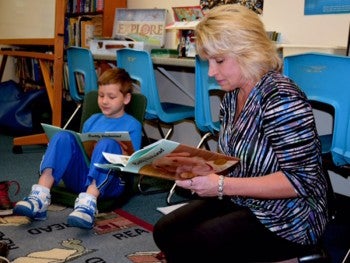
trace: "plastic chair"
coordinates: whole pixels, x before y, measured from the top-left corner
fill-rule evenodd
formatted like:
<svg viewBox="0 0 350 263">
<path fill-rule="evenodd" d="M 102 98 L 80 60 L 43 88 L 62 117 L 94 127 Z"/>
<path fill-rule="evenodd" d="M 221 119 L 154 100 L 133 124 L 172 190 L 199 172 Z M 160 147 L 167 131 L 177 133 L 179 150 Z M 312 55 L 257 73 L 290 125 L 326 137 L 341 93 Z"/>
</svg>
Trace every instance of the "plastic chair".
<svg viewBox="0 0 350 263">
<path fill-rule="evenodd" d="M 216 82 L 215 78 L 208 76 L 209 65 L 207 60 L 201 60 L 197 54 L 195 61 L 195 98 L 196 96 L 195 105 L 195 120 L 196 126 L 200 132 L 202 136 L 200 141 L 197 147 L 201 147 L 204 143 L 205 144 L 207 139 L 212 136 L 216 136 L 220 129 L 220 124 L 218 120 L 214 120 L 212 114 L 211 101 L 211 97 L 221 95 L 224 93 L 221 88 Z M 206 145 L 207 149 L 209 147 Z"/>
<path fill-rule="evenodd" d="M 141 123 L 143 123 L 147 102 L 146 96 L 138 93 L 133 93 L 130 103 L 126 106 L 125 111 L 136 118 Z M 97 102 L 98 95 L 98 91 L 91 91 L 85 95 L 84 100 L 82 106 L 82 114 L 81 118 L 80 131 L 82 128 L 83 124 L 92 114 L 101 112 Z M 51 190 L 52 200 L 58 203 L 69 206 L 74 206 L 75 199 L 79 195 L 76 193 L 74 193 L 67 190 L 62 181 L 58 186 L 54 186 Z M 109 199 L 99 200 L 97 204 L 99 211 L 109 211 L 113 210 L 116 206 L 125 200 L 121 198 L 111 198 Z M 133 182 L 134 174 L 125 174 L 125 176 L 122 175 L 125 181 L 127 186 L 126 191 L 123 195 L 125 199 L 130 195 L 133 189 Z M 89 166 L 89 159 L 90 158 L 86 157 L 87 163 Z"/>
<path fill-rule="evenodd" d="M 170 136 L 173 130 L 173 125 L 178 122 L 184 121 L 187 119 L 194 119 L 194 107 L 177 103 L 167 102 L 162 102 L 160 98 L 152 61 L 150 53 L 146 51 L 124 48 L 126 49 L 120 49 L 116 51 L 117 55 L 117 66 L 126 70 L 134 80 L 138 82 L 140 87 L 141 93 L 145 95 L 147 99 L 147 105 L 145 117 L 145 120 L 156 122 L 159 131 L 162 137 L 166 139 Z M 142 189 L 142 181 L 144 176 L 140 175 L 138 186 L 140 192 L 146 194 L 163 192 L 164 190 L 147 190 Z M 165 136 L 161 124 L 166 124 L 172 126 Z"/>
<path fill-rule="evenodd" d="M 131 76 L 135 80 L 139 83 L 141 91 L 147 98 L 147 106 L 145 120 L 157 122 L 157 125 L 162 138 L 168 139 L 173 131 L 173 126 L 175 123 L 194 118 L 194 107 L 177 103 L 167 102 L 162 102 L 159 95 L 157 81 L 154 72 L 153 64 L 150 53 L 146 51 L 124 48 L 126 49 L 120 49 L 116 51 L 117 55 L 117 66 L 126 70 Z M 160 124 L 166 124 L 172 126 L 165 136 Z"/>
<path fill-rule="evenodd" d="M 86 94 L 94 90 L 98 89 L 97 79 L 97 75 L 94 64 L 94 60 L 91 52 L 89 49 L 73 46 L 72 46 L 67 49 L 68 80 L 70 96 L 76 102 L 77 106 L 72 114 L 63 128 L 66 128 L 80 109 L 84 98 L 84 94 Z"/>
<path fill-rule="evenodd" d="M 209 151 L 210 148 L 207 142 L 211 138 L 216 138 L 220 129 L 220 124 L 218 120 L 214 120 L 212 114 L 211 99 L 213 96 L 217 97 L 217 96 L 221 97 L 224 92 L 213 77 L 209 77 L 208 73 L 209 67 L 208 61 L 200 59 L 198 55 L 196 55 L 195 60 L 195 124 L 201 135 L 201 139 L 197 145 L 198 148 L 200 148 L 204 145 Z M 167 204 L 172 204 L 171 199 L 175 192 L 176 184 L 173 185 L 168 194 L 167 199 Z"/>
<path fill-rule="evenodd" d="M 284 59 L 284 74 L 288 76 L 296 82 L 300 88 L 304 91 L 311 102 L 314 108 L 322 110 L 330 108 L 330 112 L 333 116 L 333 125 L 332 133 L 320 136 L 322 148 L 322 157 L 329 187 L 328 191 L 329 213 L 331 222 L 335 221 L 337 213 L 335 203 L 335 197 L 328 173 L 328 170 L 340 171 L 342 168 L 346 168 L 350 163 L 350 106 L 349 102 L 350 94 L 350 57 L 330 54 L 316 53 L 305 53 L 296 55 L 286 56 Z M 315 251 L 310 261 L 298 261 L 300 262 L 329 262 L 322 247 L 315 246 Z M 327 235 L 323 238 L 327 239 Z"/>
<path fill-rule="evenodd" d="M 320 136 L 322 144 L 322 154 L 330 153 L 333 161 L 336 166 L 340 166 L 350 164 L 350 105 L 349 101 L 350 97 L 350 57 L 329 54 L 317 53 L 305 53 L 303 54 L 288 56 L 284 58 L 284 74 L 293 79 L 306 94 L 311 101 L 320 102 L 331 106 L 334 110 L 334 127 L 331 135 L 324 135 Z"/>
</svg>

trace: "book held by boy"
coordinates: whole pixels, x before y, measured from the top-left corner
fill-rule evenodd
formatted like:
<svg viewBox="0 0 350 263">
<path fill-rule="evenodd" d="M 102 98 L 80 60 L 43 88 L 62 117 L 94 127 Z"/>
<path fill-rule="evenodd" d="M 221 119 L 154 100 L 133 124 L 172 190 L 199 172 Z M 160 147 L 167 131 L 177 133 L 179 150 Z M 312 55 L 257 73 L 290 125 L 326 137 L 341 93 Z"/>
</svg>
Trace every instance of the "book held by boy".
<svg viewBox="0 0 350 263">
<path fill-rule="evenodd" d="M 52 125 L 44 123 L 41 123 L 45 133 L 49 140 L 58 132 L 63 131 L 68 131 L 74 134 L 83 150 L 84 149 L 88 157 L 90 158 L 94 147 L 96 142 L 104 138 L 111 138 L 116 140 L 123 145 L 123 149 L 130 155 L 134 152 L 134 150 L 129 132 L 125 131 L 119 131 L 101 132 L 81 133 L 71 130 L 64 129 L 57 126 Z"/>
<path fill-rule="evenodd" d="M 210 173 L 221 173 L 238 163 L 239 159 L 235 157 L 225 155 L 221 153 L 209 151 L 204 149 L 182 144 L 170 140 L 162 139 L 135 152 L 130 156 L 121 155 L 103 152 L 104 156 L 109 163 L 103 164 L 95 163 L 94 165 L 101 168 L 118 170 L 138 174 L 172 180 L 181 179 L 188 179 L 198 175 L 206 175 Z"/>
</svg>

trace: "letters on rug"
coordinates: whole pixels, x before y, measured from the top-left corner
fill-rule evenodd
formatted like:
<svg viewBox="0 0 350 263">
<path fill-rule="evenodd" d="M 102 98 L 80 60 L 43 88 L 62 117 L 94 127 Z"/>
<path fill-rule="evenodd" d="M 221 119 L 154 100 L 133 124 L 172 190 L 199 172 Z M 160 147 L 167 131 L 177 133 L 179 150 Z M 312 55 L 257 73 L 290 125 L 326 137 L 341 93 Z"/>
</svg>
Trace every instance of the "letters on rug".
<svg viewBox="0 0 350 263">
<path fill-rule="evenodd" d="M 113 212 L 100 214 L 96 217 L 96 223 L 94 228 L 90 230 L 82 229 L 71 227 L 66 223 L 66 218 L 73 209 L 55 206 L 50 206 L 48 213 L 48 219 L 44 221 L 34 221 L 32 222 L 25 217 L 15 216 L 8 216 L 0 217 L 0 240 L 5 241 L 10 247 L 9 260 L 14 263 L 71 262 L 79 262 L 96 263 L 109 262 L 128 263 L 132 262 L 143 263 L 157 263 L 162 262 L 161 255 L 153 240 L 152 234 L 153 226 L 142 220 L 124 211 L 119 209 Z"/>
</svg>

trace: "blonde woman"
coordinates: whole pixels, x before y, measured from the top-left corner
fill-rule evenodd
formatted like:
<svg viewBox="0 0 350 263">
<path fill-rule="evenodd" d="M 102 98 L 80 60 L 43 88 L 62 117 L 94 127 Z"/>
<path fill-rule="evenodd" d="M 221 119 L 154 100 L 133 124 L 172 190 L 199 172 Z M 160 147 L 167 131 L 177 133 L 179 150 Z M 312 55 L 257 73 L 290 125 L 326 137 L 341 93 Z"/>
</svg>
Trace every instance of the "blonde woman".
<svg viewBox="0 0 350 263">
<path fill-rule="evenodd" d="M 221 103 L 220 114 L 221 127 L 218 144 L 223 153 L 240 158 L 239 165 L 234 167 L 227 176 L 213 173 L 206 176 L 197 176 L 190 180 L 176 181 L 177 186 L 192 190 L 201 198 L 190 203 L 161 218 L 154 227 L 154 240 L 165 256 L 168 263 L 201 262 L 267 262 L 284 260 L 301 254 L 312 245 L 318 242 L 327 222 L 327 204 L 326 193 L 327 185 L 321 162 L 321 148 L 311 107 L 305 95 L 294 82 L 281 74 L 282 63 L 274 45 L 267 36 L 262 22 L 256 13 L 240 5 L 231 4 L 219 6 L 210 10 L 196 28 L 196 46 L 198 55 L 209 62 L 209 76 L 215 77 L 217 82 L 226 93 Z"/>
</svg>

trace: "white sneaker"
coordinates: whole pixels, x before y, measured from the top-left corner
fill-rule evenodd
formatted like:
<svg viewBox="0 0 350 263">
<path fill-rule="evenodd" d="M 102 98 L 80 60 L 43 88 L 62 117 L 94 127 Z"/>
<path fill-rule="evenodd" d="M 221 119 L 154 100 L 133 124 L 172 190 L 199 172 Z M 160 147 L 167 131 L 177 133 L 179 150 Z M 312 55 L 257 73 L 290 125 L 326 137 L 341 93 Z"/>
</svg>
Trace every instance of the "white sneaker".
<svg viewBox="0 0 350 263">
<path fill-rule="evenodd" d="M 78 197 L 75 202 L 74 211 L 68 216 L 67 221 L 70 226 L 72 226 L 82 228 L 90 229 L 93 227 L 94 223 L 95 216 L 97 212 L 97 208 L 96 197 L 93 196 L 87 193 L 80 193 Z"/>
<path fill-rule="evenodd" d="M 32 219 L 37 220 L 45 220 L 47 217 L 47 209 L 51 202 L 51 197 L 49 188 L 36 184 L 31 187 L 32 189 L 30 195 L 23 200 L 16 203 L 15 207 L 13 209 L 14 214 L 26 216 Z"/>
</svg>

